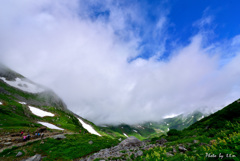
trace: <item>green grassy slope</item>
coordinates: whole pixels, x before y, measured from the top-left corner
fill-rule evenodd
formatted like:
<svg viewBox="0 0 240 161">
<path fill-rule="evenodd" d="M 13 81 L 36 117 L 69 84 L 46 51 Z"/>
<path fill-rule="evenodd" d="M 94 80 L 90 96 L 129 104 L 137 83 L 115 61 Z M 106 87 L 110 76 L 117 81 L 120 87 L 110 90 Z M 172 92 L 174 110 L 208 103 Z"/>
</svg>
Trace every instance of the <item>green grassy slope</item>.
<svg viewBox="0 0 240 161">
<path fill-rule="evenodd" d="M 0 160 L 21 160 L 37 153 L 47 156 L 43 160 L 69 160 L 81 157 L 100 150 L 100 149 L 109 147 L 118 143 L 119 143 L 118 138 L 115 138 L 103 132 L 95 125 L 91 122 L 81 117 L 66 109 L 65 105 L 60 98 L 50 91 L 35 94 L 22 91 L 7 84 L 0 79 L 0 102 L 2 103 L 0 106 L 0 144 L 4 143 L 2 138 L 11 137 L 11 133 L 18 133 L 23 130 L 23 131 L 32 133 L 39 127 L 43 125 L 36 123 L 39 121 L 51 123 L 66 130 L 63 130 L 68 133 L 72 133 L 72 135 L 65 135 L 68 137 L 63 140 L 55 140 L 51 138 L 44 139 L 44 143 L 38 141 L 19 147 L 14 147 L 11 149 L 7 149 L 0 153 Z M 16 77 L 23 78 L 23 76 L 9 69 L 0 69 L 0 77 L 5 77 L 6 79 L 14 81 Z M 29 108 L 30 105 L 43 110 L 53 113 L 53 117 L 48 116 L 42 117 L 37 116 L 32 113 Z M 87 130 L 83 128 L 77 117 L 79 117 L 86 123 L 90 125 L 100 133 L 102 137 L 90 134 Z M 20 157 L 16 157 L 16 153 L 20 151 L 24 154 Z M 48 134 L 57 130 L 48 129 Z M 93 142 L 93 144 L 89 144 L 89 140 Z M 22 104 L 18 102 L 24 102 L 27 104 Z"/>
<path fill-rule="evenodd" d="M 157 139 L 164 138 L 168 140 L 168 143 L 165 144 L 165 147 L 159 147 L 144 151 L 143 156 L 137 158 L 138 161 L 145 160 L 175 160 L 193 160 L 191 161 L 200 160 L 232 160 L 239 161 L 240 155 L 240 105 L 239 101 L 236 101 L 221 110 L 195 123 L 189 127 L 181 131 L 173 129 L 168 132 L 168 136 L 164 136 L 157 138 L 152 139 L 152 143 L 155 143 Z M 179 150 L 179 146 L 184 146 L 187 150 L 186 152 L 182 152 Z M 173 155 L 169 157 L 169 153 Z"/>
</svg>

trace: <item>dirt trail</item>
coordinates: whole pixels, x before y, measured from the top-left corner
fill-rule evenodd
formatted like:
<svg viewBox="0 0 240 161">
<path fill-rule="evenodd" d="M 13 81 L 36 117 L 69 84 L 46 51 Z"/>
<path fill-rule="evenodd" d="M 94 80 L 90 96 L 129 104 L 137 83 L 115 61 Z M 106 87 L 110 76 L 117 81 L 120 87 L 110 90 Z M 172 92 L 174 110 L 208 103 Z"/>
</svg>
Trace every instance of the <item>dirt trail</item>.
<svg viewBox="0 0 240 161">
<path fill-rule="evenodd" d="M 3 150 L 12 148 L 14 146 L 20 147 L 25 145 L 30 142 L 33 142 L 41 140 L 41 137 L 38 138 L 29 140 L 24 142 L 18 143 L 13 143 L 12 145 L 8 146 L 6 146 L 0 149 L 0 154 Z M 68 134 L 72 135 L 73 134 L 78 134 L 76 133 L 61 133 L 57 134 L 44 137 L 42 140 L 44 140 L 44 139 L 52 137 L 63 134 L 63 135 Z"/>
</svg>

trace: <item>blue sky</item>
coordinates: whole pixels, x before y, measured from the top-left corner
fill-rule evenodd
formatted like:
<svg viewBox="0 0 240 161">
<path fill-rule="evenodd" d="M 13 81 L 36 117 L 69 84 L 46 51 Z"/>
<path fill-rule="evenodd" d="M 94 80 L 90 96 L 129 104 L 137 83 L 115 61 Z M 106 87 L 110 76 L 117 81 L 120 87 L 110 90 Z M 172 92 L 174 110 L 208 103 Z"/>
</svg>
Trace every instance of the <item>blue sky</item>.
<svg viewBox="0 0 240 161">
<path fill-rule="evenodd" d="M 146 48 L 141 52 L 141 57 L 148 58 L 158 51 L 158 46 L 163 43 L 162 35 L 156 35 L 156 37 L 153 36 L 155 33 L 157 24 L 161 16 L 165 16 L 167 21 L 164 32 L 165 36 L 167 37 L 164 43 L 165 47 L 163 58 L 168 57 L 168 55 L 173 48 L 176 43 L 181 45 L 185 45 L 190 43 L 190 38 L 199 33 L 207 34 L 206 44 L 209 45 L 209 44 L 228 40 L 239 34 L 240 22 L 240 12 L 239 8 L 240 2 L 236 0 L 234 1 L 214 0 L 210 1 L 206 0 L 197 0 L 193 1 L 189 0 L 174 0 L 164 1 L 154 0 L 152 1 L 134 1 L 138 4 L 142 14 L 141 15 L 145 22 L 138 24 L 133 22 L 128 24 L 131 26 L 133 30 L 136 28 L 140 30 L 138 34 L 142 39 L 142 44 L 140 44 Z M 207 20 L 209 21 L 200 25 L 201 21 Z M 131 5 L 132 1 L 130 4 L 124 4 L 123 7 L 125 6 Z"/>
<path fill-rule="evenodd" d="M 217 0 L 213 0 L 209 1 L 205 0 L 197 0 L 193 1 L 189 0 L 153 0 L 149 1 L 145 0 L 136 0 L 132 1 L 111 1 L 111 4 L 123 9 L 132 7 L 133 10 L 137 10 L 140 21 L 137 21 L 130 16 L 127 19 L 128 26 L 124 29 L 130 30 L 140 37 L 141 41 L 138 48 L 143 48 L 138 56 L 147 59 L 155 54 L 159 51 L 160 46 L 165 46 L 164 53 L 159 60 L 164 60 L 168 58 L 170 53 L 174 48 L 176 44 L 181 45 L 186 45 L 190 43 L 192 37 L 200 33 L 208 36 L 205 40 L 206 45 L 213 43 L 221 42 L 229 40 L 240 33 L 239 31 L 240 25 L 240 17 L 239 19 L 240 12 L 239 8 L 240 2 L 236 0 L 231 1 Z M 93 3 L 91 7 L 92 11 L 92 15 L 91 16 L 93 20 L 97 20 L 99 18 L 104 18 L 107 22 L 111 11 L 103 5 L 105 4 Z M 164 33 L 157 33 L 157 25 L 161 17 L 165 17 Z M 124 35 L 126 40 L 128 40 L 127 36 Z"/>
<path fill-rule="evenodd" d="M 157 121 L 167 115 L 183 113 L 201 109 L 208 111 L 219 109 L 240 97 L 240 48 L 239 17 L 240 13 L 238 1 L 210 0 L 164 0 L 160 1 L 154 0 L 134 0 L 130 1 L 98 0 L 55 0 L 23 1 L 9 0 L 0 2 L 0 61 L 14 70 L 36 82 L 52 89 L 63 98 L 70 110 L 98 124 L 111 123 L 137 123 L 145 121 Z"/>
</svg>

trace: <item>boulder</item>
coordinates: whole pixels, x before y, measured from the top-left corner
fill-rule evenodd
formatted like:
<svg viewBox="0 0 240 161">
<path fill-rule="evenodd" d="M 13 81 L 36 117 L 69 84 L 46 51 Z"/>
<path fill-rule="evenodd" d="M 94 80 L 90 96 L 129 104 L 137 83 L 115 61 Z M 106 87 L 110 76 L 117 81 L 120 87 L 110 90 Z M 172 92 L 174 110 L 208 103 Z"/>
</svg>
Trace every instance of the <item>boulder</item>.
<svg viewBox="0 0 240 161">
<path fill-rule="evenodd" d="M 12 136 L 10 137 L 21 136 L 21 134 L 19 133 L 14 133 L 10 135 Z"/>
<path fill-rule="evenodd" d="M 37 128 L 35 132 L 40 133 L 41 133 L 47 130 L 47 127 L 43 126 L 42 126 L 38 128 Z"/>
<path fill-rule="evenodd" d="M 133 136 L 131 136 L 121 142 L 119 145 L 122 146 L 141 146 L 142 144 L 142 142 L 135 137 Z"/>
<path fill-rule="evenodd" d="M 11 142 L 13 140 L 10 138 L 6 138 L 6 141 Z"/>
<path fill-rule="evenodd" d="M 193 143 L 196 144 L 200 141 L 198 140 L 193 140 Z"/>
<path fill-rule="evenodd" d="M 93 144 L 93 141 L 90 141 L 87 143 L 92 144 Z"/>
<path fill-rule="evenodd" d="M 41 155 L 39 154 L 37 154 L 25 160 L 22 161 L 41 161 Z"/>
<path fill-rule="evenodd" d="M 63 134 L 58 134 L 60 135 L 56 135 L 51 138 L 53 138 L 57 140 L 65 139 L 67 137 Z"/>
<path fill-rule="evenodd" d="M 164 144 L 168 141 L 166 139 L 162 138 L 160 140 L 156 140 L 156 143 L 163 144 Z"/>
<path fill-rule="evenodd" d="M 174 155 L 168 152 L 166 154 L 167 157 L 172 157 Z"/>
<path fill-rule="evenodd" d="M 16 155 L 16 157 L 22 156 L 23 154 L 23 153 L 19 151 Z"/>
<path fill-rule="evenodd" d="M 181 146 L 179 146 L 179 151 L 182 152 L 186 152 L 187 150 L 185 147 Z"/>
<path fill-rule="evenodd" d="M 136 153 L 137 156 L 142 156 L 143 154 L 144 153 L 140 150 L 139 149 Z"/>
<path fill-rule="evenodd" d="M 13 144 L 12 142 L 5 142 L 4 144 L 5 146 L 9 146 Z"/>
</svg>

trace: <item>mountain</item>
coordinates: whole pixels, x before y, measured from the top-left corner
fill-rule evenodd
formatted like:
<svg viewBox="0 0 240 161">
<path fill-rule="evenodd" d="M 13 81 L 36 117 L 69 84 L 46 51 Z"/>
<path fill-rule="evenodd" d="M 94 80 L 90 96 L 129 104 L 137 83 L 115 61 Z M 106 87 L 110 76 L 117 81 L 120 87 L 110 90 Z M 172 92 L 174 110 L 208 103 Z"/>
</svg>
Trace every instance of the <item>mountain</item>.
<svg viewBox="0 0 240 161">
<path fill-rule="evenodd" d="M 0 67 L 0 161 L 10 161 L 14 160 L 19 161 L 25 160 L 31 157 L 49 161 L 54 160 L 131 160 L 139 161 L 148 160 L 213 160 L 239 160 L 240 148 L 240 100 L 237 100 L 224 108 L 208 116 L 206 116 L 199 112 L 191 113 L 187 115 L 180 115 L 157 122 L 147 122 L 142 124 L 132 125 L 128 125 L 124 124 L 116 126 L 110 125 L 106 127 L 99 127 L 87 120 L 75 114 L 68 109 L 63 101 L 51 90 L 35 83 L 21 75 L 2 65 Z M 44 134 L 43 138 L 35 135 L 36 131 Z M 30 138 L 24 141 L 22 137 L 29 134 Z M 138 137 L 141 141 L 134 137 Z"/>
<path fill-rule="evenodd" d="M 118 138 L 114 138 L 103 132 L 99 131 L 99 128 L 91 122 L 81 117 L 69 110 L 64 102 L 50 89 L 41 85 L 35 83 L 18 73 L 0 64 L 0 160 L 21 160 L 31 155 L 35 152 L 40 153 L 45 155 L 47 160 L 54 160 L 59 157 L 66 160 L 83 156 L 87 154 L 118 143 Z M 43 139 L 48 143 L 43 143 L 38 136 L 35 136 L 35 132 L 42 132 L 47 139 Z M 36 150 L 28 149 L 30 146 L 23 141 L 23 136 L 27 136 L 29 134 L 31 139 L 27 141 Z M 63 142 L 52 138 L 57 137 L 58 134 L 60 138 L 66 138 Z M 60 155 L 63 151 L 67 154 L 63 156 L 56 157 L 56 155 Z M 94 146 L 89 147 L 89 141 L 94 142 Z M 22 153 L 21 157 L 15 157 L 18 152 Z M 13 153 L 8 153 L 9 149 L 13 149 Z M 68 150 L 69 148 L 77 152 L 75 153 Z M 55 152 L 48 151 L 45 149 L 51 149 Z M 78 149 L 84 150 L 80 153 Z M 62 147 L 57 144 L 61 143 Z M 23 132 L 22 137 L 20 132 Z M 16 148 L 18 151 L 14 151 Z"/>
<path fill-rule="evenodd" d="M 188 127 L 194 123 L 200 120 L 205 117 L 206 117 L 206 114 L 204 114 L 198 111 L 197 111 L 187 114 L 183 114 L 170 118 L 166 118 L 160 121 L 156 122 L 152 121 L 153 122 L 147 122 L 140 124 L 131 125 L 123 124 L 115 126 L 111 125 L 105 125 L 99 129 L 104 132 L 114 136 L 123 136 L 121 137 L 128 136 L 134 136 L 141 140 L 148 139 L 152 139 L 150 138 L 164 134 L 166 134 L 170 129 L 174 129 L 181 130 Z"/>
<path fill-rule="evenodd" d="M 14 97 L 15 98 L 19 101 L 25 102 L 36 106 L 53 106 L 59 109 L 67 111 L 67 108 L 64 102 L 51 90 L 45 87 L 35 83 L 26 78 L 20 74 L 15 72 L 12 70 L 1 64 L 0 65 L 0 78 L 1 82 L 0 91 L 1 95 Z"/>
<path fill-rule="evenodd" d="M 159 158 L 163 158 L 160 160 L 225 160 L 239 160 L 240 148 L 240 99 L 235 101 L 229 105 L 218 111 L 196 122 L 187 128 L 181 131 L 175 129 L 171 129 L 167 134 L 167 136 L 164 136 L 153 138 L 151 143 L 155 144 L 163 139 L 167 140 L 164 146 L 156 147 L 144 151 L 142 156 L 137 157 L 136 160 L 158 160 Z"/>
</svg>

